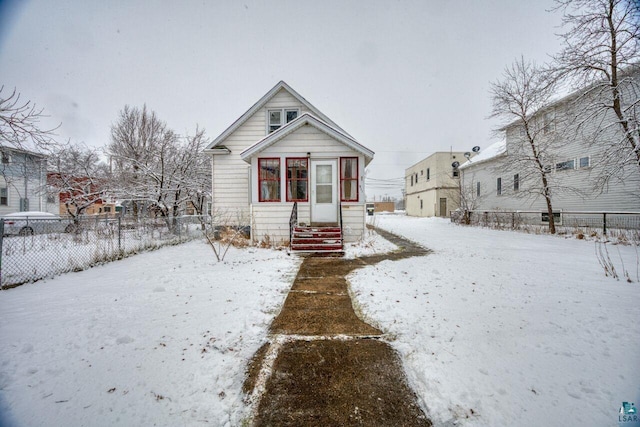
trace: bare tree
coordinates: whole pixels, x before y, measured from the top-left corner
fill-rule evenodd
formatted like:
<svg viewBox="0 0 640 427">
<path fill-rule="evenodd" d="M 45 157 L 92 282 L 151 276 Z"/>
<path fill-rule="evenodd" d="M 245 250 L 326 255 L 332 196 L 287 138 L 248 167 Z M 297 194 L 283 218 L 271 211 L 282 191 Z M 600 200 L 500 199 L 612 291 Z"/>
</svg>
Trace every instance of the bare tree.
<svg viewBox="0 0 640 427">
<path fill-rule="evenodd" d="M 203 153 L 204 148 L 209 145 L 210 141 L 206 138 L 204 129 L 197 127 L 193 136 L 187 135 L 185 138 L 185 144 L 182 149 L 184 153 L 185 160 L 184 165 L 186 180 L 185 185 L 189 201 L 193 207 L 197 215 L 203 215 L 207 213 L 207 203 L 211 194 L 211 165 L 209 156 Z"/>
<path fill-rule="evenodd" d="M 44 110 L 37 108 L 35 104 L 28 100 L 21 100 L 21 96 L 15 88 L 9 94 L 2 85 L 0 88 L 0 145 L 7 146 L 22 150 L 40 151 L 49 148 L 53 141 L 52 137 L 55 129 L 43 129 L 40 125 L 40 120 L 46 117 L 43 113 Z"/>
<path fill-rule="evenodd" d="M 108 178 L 108 169 L 106 164 L 101 161 L 98 149 L 76 144 L 70 144 L 56 150 L 49 158 L 48 164 L 49 170 L 47 181 L 49 195 L 60 195 L 60 202 L 64 204 L 68 215 L 76 220 L 90 207 L 103 199 L 107 190 Z"/>
<path fill-rule="evenodd" d="M 181 137 L 168 128 L 165 122 L 158 119 L 154 112 L 148 112 L 145 105 L 142 110 L 126 106 L 121 113 L 118 123 L 112 127 L 112 141 L 108 148 L 112 163 L 114 190 L 133 202 L 135 215 L 143 203 L 151 212 L 165 219 L 169 227 L 176 226 L 176 219 L 185 209 L 190 204 L 198 214 L 202 214 L 210 191 L 210 171 L 208 159 L 203 153 L 203 149 L 208 143 L 204 130 L 197 127 L 194 135 Z"/>
<path fill-rule="evenodd" d="M 598 147 L 601 154 L 601 170 L 597 182 L 599 187 L 604 186 L 613 177 L 622 178 L 630 171 L 640 172 L 640 37 L 640 3 L 636 0 L 557 0 L 556 10 L 563 10 L 563 26 L 568 28 L 561 36 L 565 47 L 555 58 L 554 68 L 558 76 L 565 78 L 578 88 L 586 88 L 576 101 L 575 135 Z"/>
<path fill-rule="evenodd" d="M 107 147 L 107 153 L 110 159 L 114 190 L 123 198 L 131 201 L 134 216 L 138 216 L 142 207 L 158 203 L 158 188 L 164 188 L 164 175 L 165 159 L 168 158 L 177 138 L 176 134 L 168 128 L 165 122 L 159 119 L 153 111 L 148 111 L 145 104 L 142 109 L 126 105 L 120 113 L 119 119 L 111 128 L 111 141 Z"/>
<path fill-rule="evenodd" d="M 544 121 L 543 108 L 548 105 L 555 91 L 555 82 L 545 70 L 534 63 L 520 58 L 505 69 L 501 80 L 490 84 L 490 92 L 492 99 L 492 117 L 502 119 L 505 125 L 514 126 L 520 128 L 520 137 L 507 147 L 509 160 L 504 166 L 522 174 L 523 185 L 521 195 L 526 194 L 531 197 L 542 197 L 546 205 L 549 221 L 549 230 L 552 235 L 556 233 L 553 212 L 550 165 L 548 164 L 555 140 L 553 132 L 549 132 L 549 126 Z"/>
<path fill-rule="evenodd" d="M 466 175 L 464 170 L 462 170 L 460 179 L 458 181 L 458 187 L 454 190 L 448 191 L 448 194 L 452 201 L 452 204 L 459 206 L 459 210 L 454 217 L 456 222 L 468 225 L 471 223 L 471 212 L 475 210 L 479 205 L 480 201 L 480 197 L 477 193 L 476 188 L 476 182 L 472 177 L 466 181 Z"/>
</svg>

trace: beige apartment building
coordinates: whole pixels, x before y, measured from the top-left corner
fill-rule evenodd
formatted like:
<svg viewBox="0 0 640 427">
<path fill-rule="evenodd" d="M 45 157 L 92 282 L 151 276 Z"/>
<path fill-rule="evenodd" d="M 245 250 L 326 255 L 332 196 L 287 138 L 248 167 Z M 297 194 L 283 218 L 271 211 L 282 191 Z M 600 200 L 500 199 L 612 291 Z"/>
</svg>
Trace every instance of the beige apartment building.
<svg viewBox="0 0 640 427">
<path fill-rule="evenodd" d="M 464 163 L 467 159 L 464 152 L 454 152 L 437 152 L 406 169 L 405 174 L 405 207 L 407 215 L 411 216 L 428 217 L 436 216 L 443 217 L 449 217 L 451 212 L 459 207 L 459 172 L 457 165 Z"/>
</svg>

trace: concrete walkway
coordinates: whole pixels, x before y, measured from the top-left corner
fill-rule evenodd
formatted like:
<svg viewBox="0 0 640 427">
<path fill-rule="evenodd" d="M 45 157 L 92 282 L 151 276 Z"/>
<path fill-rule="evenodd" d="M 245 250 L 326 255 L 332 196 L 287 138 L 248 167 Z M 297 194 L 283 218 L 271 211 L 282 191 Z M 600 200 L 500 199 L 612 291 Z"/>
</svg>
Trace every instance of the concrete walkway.
<svg viewBox="0 0 640 427">
<path fill-rule="evenodd" d="M 382 230 L 376 231 L 401 248 L 395 253 L 348 260 L 340 258 L 312 257 L 305 258 L 280 313 L 271 325 L 269 341 L 254 356 L 244 388 L 254 409 L 252 426 L 430 426 L 431 423 L 417 403 L 417 398 L 408 385 L 398 355 L 386 341 L 381 331 L 359 319 L 353 309 L 345 276 L 355 269 L 382 261 L 427 255 L 428 250 Z"/>
</svg>

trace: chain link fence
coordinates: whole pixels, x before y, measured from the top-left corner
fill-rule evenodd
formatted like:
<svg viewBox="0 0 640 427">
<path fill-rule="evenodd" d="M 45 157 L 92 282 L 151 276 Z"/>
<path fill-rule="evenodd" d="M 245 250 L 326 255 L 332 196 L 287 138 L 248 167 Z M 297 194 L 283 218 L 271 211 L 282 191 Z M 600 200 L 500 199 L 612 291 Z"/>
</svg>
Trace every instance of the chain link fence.
<svg viewBox="0 0 640 427">
<path fill-rule="evenodd" d="M 603 235 L 625 238 L 632 242 L 638 242 L 640 234 L 640 212 L 600 212 L 558 211 L 553 213 L 557 231 L 563 233 L 582 233 L 586 235 Z M 524 230 L 539 230 L 548 229 L 549 221 L 549 216 L 547 212 L 535 211 L 508 211 L 495 210 L 491 211 L 453 211 L 451 217 L 452 222 L 501 229 Z"/>
<path fill-rule="evenodd" d="M 91 216 L 74 220 L 67 218 L 38 218 L 0 219 L 0 287 L 4 289 L 67 272 L 83 270 L 95 265 L 119 259 L 142 251 L 180 243 L 203 237 L 203 228 L 209 219 L 198 216 L 187 216 L 168 218 L 137 218 L 106 216 Z"/>
</svg>

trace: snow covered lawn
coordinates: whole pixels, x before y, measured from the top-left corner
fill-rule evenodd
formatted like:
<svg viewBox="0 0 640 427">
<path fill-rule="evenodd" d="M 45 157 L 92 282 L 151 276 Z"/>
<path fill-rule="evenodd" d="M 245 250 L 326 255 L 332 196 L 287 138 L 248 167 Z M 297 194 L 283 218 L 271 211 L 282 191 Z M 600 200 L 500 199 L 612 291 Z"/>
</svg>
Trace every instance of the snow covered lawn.
<svg viewBox="0 0 640 427">
<path fill-rule="evenodd" d="M 357 302 L 369 321 L 395 336 L 392 344 L 401 354 L 411 383 L 436 426 L 615 426 L 618 422 L 618 411 L 623 401 L 638 403 L 640 399 L 640 284 L 606 278 L 596 259 L 594 242 L 550 236 L 456 226 L 447 220 L 435 218 L 414 218 L 397 215 L 375 215 L 379 227 L 419 242 L 435 252 L 425 257 L 382 263 L 356 271 L 349 277 Z M 609 249 L 618 270 L 622 259 L 636 281 L 639 249 L 626 245 Z"/>
<path fill-rule="evenodd" d="M 436 252 L 424 257 L 381 263 L 354 272 L 350 277 L 357 304 L 370 321 L 395 337 L 392 344 L 401 353 L 411 383 L 436 426 L 590 426 L 617 425 L 618 409 L 623 401 L 640 401 L 640 325 L 639 284 L 606 278 L 596 259 L 594 243 L 572 239 L 454 226 L 448 220 L 411 218 L 398 215 L 376 215 L 378 226 L 417 241 Z M 24 426 L 200 425 L 239 426 L 248 412 L 240 394 L 246 363 L 265 339 L 267 327 L 280 308 L 297 271 L 300 260 L 283 252 L 253 248 L 231 249 L 224 263 L 216 263 L 210 248 L 200 241 L 141 254 L 121 261 L 0 292 L 0 424 Z M 390 243 L 369 235 L 361 246 L 348 248 L 348 257 L 395 249 Z M 610 252 L 619 270 L 621 257 L 634 276 L 638 263 L 636 248 L 625 246 Z"/>
<path fill-rule="evenodd" d="M 267 327 L 279 309 L 296 274 L 299 260 L 282 252 L 251 248 L 230 250 L 224 263 L 216 262 L 211 249 L 203 242 L 192 242 L 138 255 L 113 263 L 0 292 L 0 425 L 37 426 L 116 426 L 239 425 L 246 412 L 242 399 L 241 389 L 246 363 L 265 339 Z"/>
</svg>

